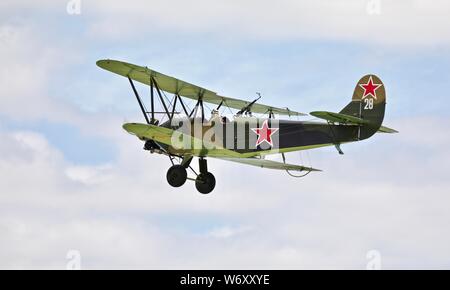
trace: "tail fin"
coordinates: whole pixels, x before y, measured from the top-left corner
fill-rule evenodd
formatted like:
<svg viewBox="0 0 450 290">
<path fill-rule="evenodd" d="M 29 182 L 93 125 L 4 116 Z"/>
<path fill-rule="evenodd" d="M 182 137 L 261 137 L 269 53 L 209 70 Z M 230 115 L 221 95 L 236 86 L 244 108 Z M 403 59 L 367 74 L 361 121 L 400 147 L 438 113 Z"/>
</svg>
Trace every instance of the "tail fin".
<svg viewBox="0 0 450 290">
<path fill-rule="evenodd" d="M 359 80 L 356 86 L 352 97 L 352 101 L 343 109 L 339 112 L 342 114 L 353 116 L 367 121 L 367 123 L 361 127 L 359 134 L 358 139 L 367 139 L 378 131 L 383 121 L 384 117 L 386 101 L 386 94 L 384 85 L 380 79 L 375 75 L 366 75 Z"/>
</svg>

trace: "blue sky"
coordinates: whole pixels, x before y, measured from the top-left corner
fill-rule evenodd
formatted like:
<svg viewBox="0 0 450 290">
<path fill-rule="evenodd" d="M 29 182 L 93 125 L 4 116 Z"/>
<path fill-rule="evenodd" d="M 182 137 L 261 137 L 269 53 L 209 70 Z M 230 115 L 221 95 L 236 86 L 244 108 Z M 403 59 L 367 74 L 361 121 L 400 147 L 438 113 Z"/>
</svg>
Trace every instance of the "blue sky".
<svg viewBox="0 0 450 290">
<path fill-rule="evenodd" d="M 384 268 L 448 268 L 449 216 L 445 207 L 449 185 L 446 175 L 448 171 L 448 90 L 450 58 L 447 12 L 450 6 L 443 0 L 431 6 L 425 1 L 335 1 L 331 6 L 322 1 L 281 1 L 277 8 L 262 1 L 194 1 L 188 5 L 179 1 L 81 1 L 81 15 L 69 15 L 66 10 L 67 1 L 46 1 L 36 3 L 25 1 L 4 1 L 0 6 L 0 50 L 4 64 L 0 71 L 0 164 L 1 236 L 6 247 L 0 253 L 0 268 L 65 268 L 65 253 L 72 248 L 81 251 L 84 268 L 228 268 L 366 268 L 366 252 L 376 248 L 381 254 Z M 220 179 L 215 193 L 201 197 L 189 183 L 180 190 L 171 189 L 164 181 L 168 163 L 162 156 L 151 156 L 141 150 L 142 144 L 120 128 L 123 121 L 141 121 L 142 117 L 126 80 L 98 68 L 94 63 L 104 57 L 144 65 L 232 97 L 252 99 L 257 91 L 262 93 L 264 103 L 288 107 L 306 113 L 316 110 L 338 111 L 349 102 L 356 82 L 363 74 L 376 73 L 383 81 L 388 92 L 385 124 L 401 131 L 396 135 L 378 135 L 364 142 L 343 146 L 345 156 L 338 156 L 333 147 L 307 152 L 313 166 L 325 171 L 302 180 L 290 179 L 283 173 L 211 160 L 210 166 Z M 201 248 L 205 254 L 199 258 L 190 254 Z M 368 5 L 380 6 L 379 12 L 371 12 Z M 298 162 L 298 155 L 291 155 L 292 162 Z M 140 86 L 139 90 L 145 95 L 147 88 Z M 37 235 L 35 243 L 27 240 Z"/>
</svg>

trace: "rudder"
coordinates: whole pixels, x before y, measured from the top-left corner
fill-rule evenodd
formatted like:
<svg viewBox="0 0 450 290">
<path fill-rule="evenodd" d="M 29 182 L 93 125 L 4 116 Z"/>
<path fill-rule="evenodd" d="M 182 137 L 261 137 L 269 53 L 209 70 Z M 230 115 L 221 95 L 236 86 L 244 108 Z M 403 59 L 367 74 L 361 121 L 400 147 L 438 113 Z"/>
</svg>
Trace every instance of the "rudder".
<svg viewBox="0 0 450 290">
<path fill-rule="evenodd" d="M 384 85 L 380 79 L 376 75 L 370 74 L 361 78 L 358 82 L 353 93 L 352 100 L 340 113 L 360 118 L 369 121 L 366 125 L 360 127 L 358 139 L 362 140 L 370 137 L 377 132 L 383 122 L 386 102 L 386 94 Z"/>
</svg>

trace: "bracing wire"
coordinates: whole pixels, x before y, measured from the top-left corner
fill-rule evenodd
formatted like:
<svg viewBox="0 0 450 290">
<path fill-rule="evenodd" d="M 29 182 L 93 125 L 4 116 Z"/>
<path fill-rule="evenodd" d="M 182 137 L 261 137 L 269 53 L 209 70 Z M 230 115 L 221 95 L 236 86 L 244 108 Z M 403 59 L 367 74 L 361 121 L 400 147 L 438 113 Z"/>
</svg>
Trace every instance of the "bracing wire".
<svg viewBox="0 0 450 290">
<path fill-rule="evenodd" d="M 161 125 L 165 119 L 166 115 L 165 112 L 161 118 L 160 123 Z M 163 105 L 160 99 L 158 98 L 157 97 L 160 106 L 162 109 Z"/>
<path fill-rule="evenodd" d="M 224 99 L 224 103 L 226 107 L 227 109 L 228 107 L 228 109 L 232 115 L 234 115 L 233 111 L 231 109 L 228 105 L 226 101 Z"/>
<path fill-rule="evenodd" d="M 220 115 L 223 115 L 225 110 L 227 109 L 227 106 L 223 106 L 223 108 L 221 110 Z"/>
<path fill-rule="evenodd" d="M 168 101 L 170 105 L 171 107 L 172 105 L 172 103 L 163 90 L 160 90 L 165 98 L 167 102 Z M 175 96 L 171 99 L 174 100 Z"/>
<path fill-rule="evenodd" d="M 212 110 L 208 105 L 204 103 L 204 107 L 205 105 L 206 107 L 209 111 L 210 112 L 212 112 Z"/>
<path fill-rule="evenodd" d="M 308 164 L 311 168 L 312 166 L 309 153 L 307 150 L 306 155 L 308 162 Z"/>
</svg>

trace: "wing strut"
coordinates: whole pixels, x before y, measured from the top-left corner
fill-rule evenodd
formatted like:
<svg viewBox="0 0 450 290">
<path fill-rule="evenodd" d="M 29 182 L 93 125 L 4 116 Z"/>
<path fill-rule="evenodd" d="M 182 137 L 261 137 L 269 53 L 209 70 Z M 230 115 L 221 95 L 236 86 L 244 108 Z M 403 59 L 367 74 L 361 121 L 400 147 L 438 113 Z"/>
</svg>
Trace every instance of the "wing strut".
<svg viewBox="0 0 450 290">
<path fill-rule="evenodd" d="M 204 121 L 205 114 L 204 111 L 203 101 L 201 98 L 200 100 L 201 112 L 202 124 Z"/>
<path fill-rule="evenodd" d="M 258 98 L 257 98 L 244 107 L 239 111 L 238 111 L 237 115 L 240 115 L 244 113 L 246 114 L 250 113 L 251 115 L 251 109 L 254 104 L 261 98 L 261 96 L 258 92 L 257 95 L 258 93 Z"/>
<path fill-rule="evenodd" d="M 181 97 L 177 94 L 174 96 L 179 99 L 180 103 L 182 106 L 183 110 L 187 117 L 188 115 L 189 117 L 189 113 L 188 113 L 184 103 Z"/>
<path fill-rule="evenodd" d="M 161 92 L 157 83 L 153 77 L 151 77 L 153 83 L 155 87 L 161 102 L 167 115 L 169 119 L 170 120 L 171 120 L 171 116 L 168 109 L 166 104 L 162 96 Z"/>
<path fill-rule="evenodd" d="M 174 98 L 174 103 L 173 103 L 171 115 L 170 119 L 173 119 L 175 112 L 177 101 L 178 99 L 176 94 Z"/>
<path fill-rule="evenodd" d="M 201 114 L 202 122 L 204 122 L 204 117 L 205 117 L 203 101 L 201 97 L 199 95 L 199 98 L 195 106 L 192 110 L 190 114 L 189 113 L 189 117 L 193 117 L 195 118 L 197 114 L 199 106 L 201 110 Z"/>
<path fill-rule="evenodd" d="M 154 90 L 153 79 L 154 78 L 150 77 L 150 88 L 151 106 L 151 120 L 152 124 L 155 123 L 155 118 L 154 101 Z"/>
<path fill-rule="evenodd" d="M 140 107 L 143 114 L 147 123 L 147 124 L 151 124 L 146 113 L 146 111 L 143 104 L 141 99 L 135 87 L 133 82 L 129 76 L 128 79 L 135 95 Z"/>
<path fill-rule="evenodd" d="M 189 117 L 195 116 L 197 113 L 198 108 L 200 100 L 199 99 L 194 107 L 191 111 L 189 115 Z"/>
<path fill-rule="evenodd" d="M 216 110 L 218 111 L 221 107 L 223 104 L 224 102 L 223 99 L 217 107 Z"/>
</svg>

